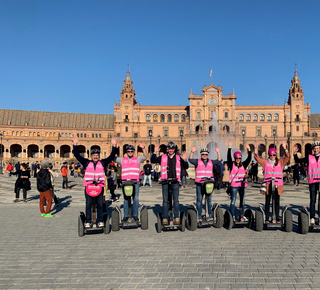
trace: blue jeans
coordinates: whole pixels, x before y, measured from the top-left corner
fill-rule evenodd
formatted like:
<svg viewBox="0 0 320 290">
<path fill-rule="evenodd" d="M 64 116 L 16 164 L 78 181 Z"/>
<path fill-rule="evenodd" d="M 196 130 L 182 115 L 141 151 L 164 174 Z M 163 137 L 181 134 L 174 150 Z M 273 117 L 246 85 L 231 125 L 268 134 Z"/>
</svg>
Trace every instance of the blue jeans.
<svg viewBox="0 0 320 290">
<path fill-rule="evenodd" d="M 197 199 L 196 205 L 198 214 L 198 218 L 201 218 L 202 214 L 202 202 L 204 194 L 202 194 L 202 186 L 200 185 L 196 185 L 196 189 Z M 211 213 L 211 205 L 212 195 L 211 193 L 208 197 L 208 210 L 209 216 Z"/>
<path fill-rule="evenodd" d="M 149 186 L 152 186 L 151 178 L 151 174 L 149 175 L 144 175 L 143 185 L 144 187 L 147 179 L 148 177 Z"/>
<path fill-rule="evenodd" d="M 85 189 L 86 207 L 86 218 L 88 223 L 91 223 L 92 221 L 92 209 L 93 199 L 96 198 L 97 210 L 97 214 L 96 223 L 102 222 L 103 216 L 102 212 L 103 204 L 103 189 L 102 191 L 98 196 L 94 197 L 89 196 L 86 192 L 86 190 Z"/>
<path fill-rule="evenodd" d="M 313 184 L 309 184 L 310 200 L 310 218 L 314 218 L 315 216 L 315 207 L 317 192 L 319 189 L 319 183 L 311 183 Z M 318 206 L 319 208 L 319 203 Z M 319 215 L 319 212 L 318 213 Z"/>
<path fill-rule="evenodd" d="M 132 205 L 132 217 L 138 217 L 139 199 L 139 182 L 135 182 L 134 185 L 135 186 L 133 195 L 132 196 L 133 200 Z M 124 218 L 129 217 L 129 200 L 131 197 L 130 195 L 129 197 L 124 194 L 124 200 L 123 204 L 124 214 Z"/>
<path fill-rule="evenodd" d="M 235 215 L 235 205 L 237 194 L 239 191 L 240 201 L 240 206 L 239 206 L 242 210 L 241 215 L 244 215 L 245 208 L 245 188 L 239 187 L 232 187 L 231 185 L 231 197 L 230 210 L 233 216 Z"/>
<path fill-rule="evenodd" d="M 177 182 L 173 182 L 175 183 L 171 183 L 172 191 L 173 206 L 173 210 L 174 218 L 179 218 L 179 183 Z M 163 207 L 163 217 L 169 220 L 169 198 L 168 200 L 169 192 L 169 186 L 168 182 L 166 182 L 162 184 Z"/>
<path fill-rule="evenodd" d="M 187 177 L 186 176 L 182 176 L 181 179 L 182 186 L 183 185 L 187 185 Z"/>
</svg>

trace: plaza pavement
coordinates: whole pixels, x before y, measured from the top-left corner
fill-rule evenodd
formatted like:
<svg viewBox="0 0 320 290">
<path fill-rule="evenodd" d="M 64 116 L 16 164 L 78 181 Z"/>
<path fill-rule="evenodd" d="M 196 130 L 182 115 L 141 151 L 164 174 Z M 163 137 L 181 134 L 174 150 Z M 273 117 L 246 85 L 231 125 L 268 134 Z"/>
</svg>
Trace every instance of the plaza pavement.
<svg viewBox="0 0 320 290">
<path fill-rule="evenodd" d="M 0 289 L 182 289 L 320 289 L 320 269 L 319 265 L 320 243 L 320 232 L 310 232 L 306 235 L 299 234 L 297 228 L 297 215 L 301 206 L 309 203 L 308 187 L 305 181 L 301 187 L 286 186 L 281 199 L 281 205 L 290 204 L 295 222 L 293 232 L 287 233 L 280 230 L 267 230 L 259 232 L 245 228 L 234 228 L 229 231 L 225 229 L 203 228 L 193 232 L 185 231 L 156 232 L 156 215 L 162 203 L 160 184 L 155 184 L 152 188 L 146 187 L 140 189 L 140 202 L 149 206 L 149 229 L 144 231 L 140 229 L 122 230 L 105 235 L 95 234 L 78 237 L 77 222 L 79 212 L 84 210 L 84 196 L 81 178 L 69 178 L 72 190 L 60 190 L 56 192 L 62 204 L 52 209 L 55 218 L 45 218 L 40 216 L 38 203 L 39 199 L 34 178 L 32 178 L 32 189 L 28 194 L 28 202 L 13 203 L 14 195 L 13 190 L 15 178 L 2 175 L 0 179 L 0 213 L 1 217 L 0 252 Z M 246 195 L 246 204 L 253 209 L 265 201 L 257 184 L 249 184 Z M 181 210 L 195 201 L 195 188 L 191 180 L 187 188 L 180 191 Z M 221 204 L 224 209 L 228 207 L 230 200 L 223 189 L 220 194 L 214 194 L 213 201 Z M 61 177 L 56 182 L 56 189 L 61 188 Z M 110 214 L 113 205 L 107 207 Z"/>
</svg>

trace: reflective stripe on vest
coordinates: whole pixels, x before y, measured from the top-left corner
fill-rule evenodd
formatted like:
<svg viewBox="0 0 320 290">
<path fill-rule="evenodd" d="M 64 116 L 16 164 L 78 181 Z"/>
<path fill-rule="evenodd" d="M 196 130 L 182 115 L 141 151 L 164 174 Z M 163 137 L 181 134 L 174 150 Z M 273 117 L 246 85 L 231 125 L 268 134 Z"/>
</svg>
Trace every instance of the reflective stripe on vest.
<svg viewBox="0 0 320 290">
<path fill-rule="evenodd" d="M 126 180 L 132 180 L 139 181 L 140 166 L 137 157 L 133 157 L 130 159 L 127 157 L 123 157 L 122 164 L 122 170 L 121 177 L 123 181 Z"/>
<path fill-rule="evenodd" d="M 243 181 L 246 175 L 246 172 L 243 166 L 242 165 L 239 169 L 233 162 L 233 166 L 229 176 L 229 182 L 230 182 L 232 187 L 239 187 L 243 185 Z M 244 186 L 246 187 L 248 186 L 247 182 L 246 180 Z"/>
<path fill-rule="evenodd" d="M 161 157 L 161 180 L 167 180 L 168 178 L 167 174 L 168 170 L 168 156 L 167 154 L 163 154 Z M 176 176 L 178 181 L 180 182 L 181 180 L 180 176 L 181 174 L 181 169 L 180 156 L 176 155 L 175 154 L 176 162 Z"/>
<path fill-rule="evenodd" d="M 97 184 L 102 186 L 103 188 L 105 185 L 105 173 L 104 168 L 101 162 L 99 161 L 97 162 L 95 167 L 94 168 L 94 164 L 91 160 L 86 168 L 84 176 L 83 186 L 87 186 L 89 184 L 93 184 L 93 180 L 94 178 L 97 182 Z"/>
<path fill-rule="evenodd" d="M 196 169 L 196 175 L 195 182 L 199 183 L 203 183 L 206 178 L 214 177 L 213 176 L 213 165 L 211 160 L 209 158 L 206 167 L 205 164 L 202 159 L 198 159 L 198 165 Z"/>
<path fill-rule="evenodd" d="M 309 160 L 307 173 L 308 181 L 309 184 L 316 183 L 320 182 L 320 156 L 317 161 L 314 155 L 309 155 Z"/>
<path fill-rule="evenodd" d="M 271 183 L 273 177 L 275 177 L 275 185 L 283 185 L 283 170 L 282 170 L 280 162 L 278 162 L 277 166 L 272 167 L 272 165 L 267 161 L 263 170 L 264 176 L 264 182 L 267 183 Z"/>
</svg>

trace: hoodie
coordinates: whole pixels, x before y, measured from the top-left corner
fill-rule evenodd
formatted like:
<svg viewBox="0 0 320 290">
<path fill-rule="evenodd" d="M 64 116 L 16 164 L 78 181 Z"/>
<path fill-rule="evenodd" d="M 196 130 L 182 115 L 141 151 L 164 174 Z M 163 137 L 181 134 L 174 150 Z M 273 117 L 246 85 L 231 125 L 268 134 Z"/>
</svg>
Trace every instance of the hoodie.
<svg viewBox="0 0 320 290">
<path fill-rule="evenodd" d="M 40 192 L 44 192 L 51 189 L 52 188 L 51 177 L 49 170 L 45 169 L 40 169 L 40 170 L 37 175 L 37 190 Z"/>
</svg>

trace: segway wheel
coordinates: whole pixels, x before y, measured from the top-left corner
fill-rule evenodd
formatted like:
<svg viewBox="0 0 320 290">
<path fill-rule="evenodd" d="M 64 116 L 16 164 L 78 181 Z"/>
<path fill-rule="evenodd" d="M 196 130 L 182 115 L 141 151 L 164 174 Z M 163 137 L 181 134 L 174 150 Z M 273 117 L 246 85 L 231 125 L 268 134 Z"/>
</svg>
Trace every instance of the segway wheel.
<svg viewBox="0 0 320 290">
<path fill-rule="evenodd" d="M 216 210 L 216 214 L 214 226 L 216 228 L 221 228 L 223 225 L 224 220 L 223 213 L 222 209 L 219 206 Z M 213 212 L 212 213 L 213 215 Z"/>
<path fill-rule="evenodd" d="M 256 231 L 260 232 L 263 231 L 264 224 L 263 217 L 263 213 L 261 211 L 257 210 L 255 213 L 255 219 Z"/>
<path fill-rule="evenodd" d="M 105 214 L 103 217 L 104 227 L 104 231 L 103 229 L 104 234 L 109 234 L 110 232 L 110 220 L 108 214 Z"/>
<path fill-rule="evenodd" d="M 293 227 L 292 214 L 293 213 L 289 210 L 288 209 L 285 213 L 285 215 L 284 228 L 285 232 L 291 232 Z"/>
<path fill-rule="evenodd" d="M 162 214 L 160 213 L 158 213 L 157 218 L 157 223 L 156 230 L 157 228 L 157 233 L 161 233 L 162 231 Z"/>
<path fill-rule="evenodd" d="M 119 211 L 113 210 L 112 213 L 111 219 L 111 223 L 112 231 L 119 231 L 120 229 L 120 216 L 118 212 Z"/>
<path fill-rule="evenodd" d="M 181 212 L 180 215 L 180 221 L 181 225 L 180 228 L 181 232 L 184 232 L 185 231 L 186 223 L 186 217 L 184 212 Z"/>
<path fill-rule="evenodd" d="M 226 210 L 224 216 L 224 223 L 225 227 L 227 230 L 231 230 L 233 226 L 233 217 L 230 211 L 228 210 Z"/>
<path fill-rule="evenodd" d="M 147 230 L 148 228 L 148 211 L 146 207 L 142 209 L 140 213 L 141 229 L 143 230 Z"/>
<path fill-rule="evenodd" d="M 303 212 L 300 212 L 298 217 L 298 221 L 299 233 L 302 234 L 307 234 L 309 230 L 309 219 L 307 214 Z"/>
<path fill-rule="evenodd" d="M 197 228 L 197 214 L 195 210 L 191 209 L 190 208 L 187 212 L 186 219 L 186 226 L 189 231 L 195 231 Z"/>
<path fill-rule="evenodd" d="M 248 224 L 246 226 L 247 228 L 252 229 L 254 225 L 254 217 L 253 213 L 251 209 L 247 209 L 244 214 L 244 215 L 248 220 Z"/>
<path fill-rule="evenodd" d="M 80 215 L 78 218 L 78 236 L 80 237 L 84 236 L 84 224 L 82 219 Z"/>
</svg>

